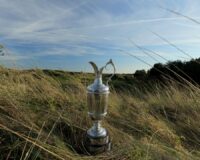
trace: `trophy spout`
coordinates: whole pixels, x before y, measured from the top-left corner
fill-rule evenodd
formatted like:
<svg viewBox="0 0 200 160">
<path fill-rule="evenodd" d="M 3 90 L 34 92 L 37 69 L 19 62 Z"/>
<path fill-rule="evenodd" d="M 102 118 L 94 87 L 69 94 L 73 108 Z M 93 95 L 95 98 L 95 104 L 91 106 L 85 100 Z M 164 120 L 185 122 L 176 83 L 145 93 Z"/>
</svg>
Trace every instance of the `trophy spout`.
<svg viewBox="0 0 200 160">
<path fill-rule="evenodd" d="M 98 72 L 98 67 L 97 66 L 94 62 L 90 61 L 89 63 L 91 64 L 94 70 L 96 76 L 97 76 L 99 71 Z"/>
<path fill-rule="evenodd" d="M 102 73 L 104 68 L 105 68 L 105 66 L 99 69 L 98 68 L 96 64 L 94 62 L 90 61 L 89 63 L 91 64 L 94 70 L 96 77 L 99 77 L 97 78 L 102 77 Z"/>
</svg>

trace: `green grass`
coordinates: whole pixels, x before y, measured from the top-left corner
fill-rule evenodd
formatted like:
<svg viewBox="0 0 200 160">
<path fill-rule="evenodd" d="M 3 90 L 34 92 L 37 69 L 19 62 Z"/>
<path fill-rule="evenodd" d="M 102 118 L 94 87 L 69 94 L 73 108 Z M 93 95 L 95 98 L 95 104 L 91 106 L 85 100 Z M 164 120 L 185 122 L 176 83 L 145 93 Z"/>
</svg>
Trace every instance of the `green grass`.
<svg viewBox="0 0 200 160">
<path fill-rule="evenodd" d="M 101 154 L 96 156 L 83 155 L 84 149 L 81 143 L 82 136 L 92 123 L 87 114 L 86 93 L 86 86 L 93 81 L 93 74 L 77 73 L 72 73 L 59 71 L 37 70 L 25 71 L 11 70 L 4 68 L 0 68 L 0 154 L 0 159 L 32 160 L 39 159 L 49 160 L 62 159 L 116 159 L 155 160 L 192 159 L 190 160 L 200 159 L 200 93 L 198 89 L 190 87 L 182 87 L 172 84 L 166 87 L 155 87 L 153 91 L 141 90 L 134 86 L 132 83 L 126 84 L 128 81 L 131 82 L 130 76 L 118 75 L 112 83 L 112 89 L 109 103 L 108 114 L 102 124 L 109 130 L 113 145 L 110 152 Z M 129 91 L 125 90 L 129 88 Z"/>
</svg>

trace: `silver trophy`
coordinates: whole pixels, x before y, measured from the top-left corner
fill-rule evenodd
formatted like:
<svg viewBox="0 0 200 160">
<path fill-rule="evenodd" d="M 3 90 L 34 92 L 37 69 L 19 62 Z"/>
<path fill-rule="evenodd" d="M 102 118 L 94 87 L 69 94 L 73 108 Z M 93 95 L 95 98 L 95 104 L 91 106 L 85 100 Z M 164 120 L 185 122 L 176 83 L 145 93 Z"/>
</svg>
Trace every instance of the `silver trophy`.
<svg viewBox="0 0 200 160">
<path fill-rule="evenodd" d="M 87 130 L 85 142 L 85 147 L 89 153 L 94 154 L 110 150 L 111 146 L 110 138 L 107 130 L 101 126 L 101 122 L 106 115 L 107 113 L 108 99 L 109 91 L 110 93 L 108 83 L 114 75 L 115 73 L 115 66 L 112 61 L 111 59 L 110 61 L 106 63 L 106 65 L 99 69 L 98 68 L 94 62 L 89 62 L 92 66 L 94 69 L 96 77 L 95 78 L 94 83 L 88 86 L 87 89 L 87 102 L 89 111 L 88 114 L 91 118 L 93 122 L 93 126 L 88 130 Z M 109 77 L 106 83 L 106 85 L 103 84 L 102 79 L 102 74 L 103 70 L 109 65 L 112 65 L 114 69 L 114 73 Z"/>
</svg>

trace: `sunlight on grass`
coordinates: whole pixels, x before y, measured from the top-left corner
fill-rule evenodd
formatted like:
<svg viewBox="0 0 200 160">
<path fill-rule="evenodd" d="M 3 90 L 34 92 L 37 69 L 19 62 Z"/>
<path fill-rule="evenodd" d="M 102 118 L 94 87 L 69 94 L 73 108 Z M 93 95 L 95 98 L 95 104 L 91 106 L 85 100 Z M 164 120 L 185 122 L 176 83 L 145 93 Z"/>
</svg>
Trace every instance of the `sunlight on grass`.
<svg viewBox="0 0 200 160">
<path fill-rule="evenodd" d="M 184 89 L 174 84 L 169 87 L 161 88 L 158 87 L 153 93 L 146 92 L 140 96 L 134 93 L 115 90 L 110 94 L 109 113 L 103 124 L 109 130 L 113 144 L 111 152 L 100 155 L 89 157 L 84 155 L 81 143 L 81 136 L 91 124 L 91 122 L 87 115 L 85 87 L 91 80 L 83 78 L 87 75 L 65 73 L 62 78 L 52 71 L 48 73 L 40 70 L 22 71 L 12 70 L 1 68 L 0 99 L 0 121 L 1 149 L 2 157 L 13 157 L 16 159 L 73 159 L 164 159 L 198 159 L 200 146 L 199 131 L 200 97 L 200 93 L 192 88 Z"/>
</svg>

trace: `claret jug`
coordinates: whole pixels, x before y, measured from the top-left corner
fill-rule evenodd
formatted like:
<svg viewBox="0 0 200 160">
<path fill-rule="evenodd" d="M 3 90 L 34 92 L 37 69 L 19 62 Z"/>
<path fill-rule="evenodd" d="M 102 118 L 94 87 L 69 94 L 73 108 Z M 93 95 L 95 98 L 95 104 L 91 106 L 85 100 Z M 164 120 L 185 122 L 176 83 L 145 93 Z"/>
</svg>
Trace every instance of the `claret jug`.
<svg viewBox="0 0 200 160">
<path fill-rule="evenodd" d="M 111 146 L 110 138 L 107 129 L 106 129 L 101 126 L 101 122 L 106 115 L 107 113 L 108 99 L 110 91 L 109 88 L 108 83 L 111 79 L 115 73 L 115 66 L 111 59 L 110 61 L 106 63 L 106 65 L 99 69 L 98 69 L 97 65 L 93 62 L 89 62 L 92 66 L 94 70 L 95 74 L 95 79 L 93 83 L 87 87 L 87 98 L 88 114 L 91 118 L 93 122 L 93 126 L 88 130 L 87 130 L 85 142 L 85 147 L 89 153 L 99 153 L 105 151 L 110 150 Z M 104 82 L 103 84 L 102 77 L 103 71 L 108 65 L 112 65 L 114 70 L 114 72 L 108 79 L 105 85 Z"/>
</svg>

